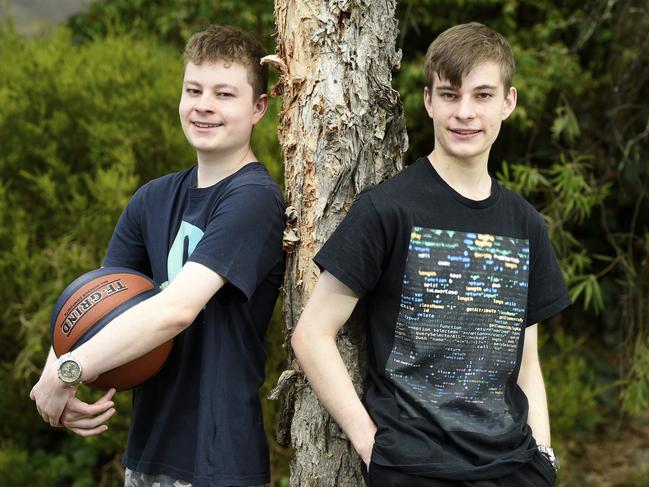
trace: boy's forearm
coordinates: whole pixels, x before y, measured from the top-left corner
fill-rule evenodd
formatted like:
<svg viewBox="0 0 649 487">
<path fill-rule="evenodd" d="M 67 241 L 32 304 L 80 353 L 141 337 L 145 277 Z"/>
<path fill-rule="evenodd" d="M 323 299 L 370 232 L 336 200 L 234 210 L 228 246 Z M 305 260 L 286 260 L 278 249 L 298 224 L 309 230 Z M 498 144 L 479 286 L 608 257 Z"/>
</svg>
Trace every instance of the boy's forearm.
<svg viewBox="0 0 649 487">
<path fill-rule="evenodd" d="M 365 462 L 369 463 L 376 427 L 370 416 L 360 400 L 344 363 L 336 346 L 335 338 L 330 336 L 300 333 L 298 329 L 292 340 L 292 345 L 301 366 L 311 386 L 321 402 L 347 436 L 358 453 Z"/>
<path fill-rule="evenodd" d="M 105 372 L 139 357 L 172 338 L 181 331 L 183 322 L 179 318 L 183 314 L 177 314 L 171 304 L 165 301 L 164 296 L 158 294 L 129 309 L 110 322 L 101 332 L 74 351 L 74 356 L 82 365 L 84 382 Z"/>
<path fill-rule="evenodd" d="M 519 382 L 527 397 L 529 403 L 528 424 L 531 428 L 537 444 L 551 446 L 551 439 L 547 398 L 540 366 L 537 373 L 533 375 L 537 376 L 529 379 L 525 384 Z"/>
<path fill-rule="evenodd" d="M 83 371 L 82 379 L 85 381 L 93 379 L 98 375 L 137 358 L 174 337 L 193 322 L 195 317 L 205 304 L 225 283 L 225 279 L 200 264 L 188 263 L 169 286 L 159 293 L 127 310 L 109 323 L 94 337 L 75 350 L 73 354 L 76 360 L 81 364 Z"/>
<path fill-rule="evenodd" d="M 536 330 L 534 330 L 534 336 L 528 338 L 532 338 L 533 343 L 526 344 L 518 380 L 518 384 L 526 395 L 529 404 L 528 419 L 527 423 L 531 427 L 535 440 L 538 444 L 550 446 L 551 442 L 550 426 L 549 419 L 547 397 L 541 368 L 538 356 L 536 334 Z"/>
</svg>

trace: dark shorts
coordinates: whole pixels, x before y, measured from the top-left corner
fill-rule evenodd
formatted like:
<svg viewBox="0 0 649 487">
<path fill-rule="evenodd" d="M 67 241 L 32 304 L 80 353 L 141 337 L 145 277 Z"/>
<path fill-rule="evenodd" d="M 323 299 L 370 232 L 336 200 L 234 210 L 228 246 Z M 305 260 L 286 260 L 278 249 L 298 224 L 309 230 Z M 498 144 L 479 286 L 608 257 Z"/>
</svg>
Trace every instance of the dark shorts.
<svg viewBox="0 0 649 487">
<path fill-rule="evenodd" d="M 549 487 L 553 486 L 556 479 L 556 473 L 552 465 L 547 458 L 537 452 L 529 463 L 512 473 L 499 479 L 459 481 L 426 478 L 405 473 L 395 469 L 371 463 L 368 472 L 364 462 L 361 467 L 368 487 Z"/>
</svg>

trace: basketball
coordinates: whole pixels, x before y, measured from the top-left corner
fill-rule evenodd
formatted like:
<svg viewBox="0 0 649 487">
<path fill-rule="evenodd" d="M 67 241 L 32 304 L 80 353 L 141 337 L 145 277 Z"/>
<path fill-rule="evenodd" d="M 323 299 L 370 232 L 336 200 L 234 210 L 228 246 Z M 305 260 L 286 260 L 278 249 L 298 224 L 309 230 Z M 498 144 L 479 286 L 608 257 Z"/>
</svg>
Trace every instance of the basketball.
<svg viewBox="0 0 649 487">
<path fill-rule="evenodd" d="M 58 357 L 80 346 L 98 333 L 113 319 L 133 306 L 160 292 L 160 288 L 148 277 L 131 269 L 118 267 L 108 267 L 91 271 L 74 280 L 62 293 L 55 304 L 50 323 L 51 340 L 54 352 Z M 102 374 L 95 380 L 87 385 L 92 388 L 107 389 L 113 387 L 119 390 L 130 389 L 146 381 L 158 372 L 167 358 L 173 345 L 173 339 L 138 358 Z"/>
</svg>

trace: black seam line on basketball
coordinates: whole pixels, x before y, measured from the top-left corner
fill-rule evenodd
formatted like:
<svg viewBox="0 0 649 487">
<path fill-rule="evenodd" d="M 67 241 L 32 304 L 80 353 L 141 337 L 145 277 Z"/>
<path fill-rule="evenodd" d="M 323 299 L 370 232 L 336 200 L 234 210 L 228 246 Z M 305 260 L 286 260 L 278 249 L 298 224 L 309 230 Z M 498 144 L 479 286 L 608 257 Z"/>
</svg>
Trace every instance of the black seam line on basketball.
<svg viewBox="0 0 649 487">
<path fill-rule="evenodd" d="M 92 280 L 106 275 L 119 273 L 136 275 L 143 277 L 152 282 L 155 287 L 157 285 L 148 276 L 132 269 L 124 267 L 104 267 L 86 273 L 76 279 L 65 288 L 55 303 L 51 317 L 50 326 L 50 340 L 53 345 L 54 331 L 57 317 L 64 305 L 76 291 Z"/>
<path fill-rule="evenodd" d="M 108 323 L 128 309 L 134 306 L 160 292 L 160 288 L 154 288 L 156 289 L 149 290 L 131 298 L 118 306 L 100 318 L 93 326 L 77 339 L 77 341 L 71 346 L 70 351 L 74 350 L 89 340 L 103 329 Z"/>
</svg>

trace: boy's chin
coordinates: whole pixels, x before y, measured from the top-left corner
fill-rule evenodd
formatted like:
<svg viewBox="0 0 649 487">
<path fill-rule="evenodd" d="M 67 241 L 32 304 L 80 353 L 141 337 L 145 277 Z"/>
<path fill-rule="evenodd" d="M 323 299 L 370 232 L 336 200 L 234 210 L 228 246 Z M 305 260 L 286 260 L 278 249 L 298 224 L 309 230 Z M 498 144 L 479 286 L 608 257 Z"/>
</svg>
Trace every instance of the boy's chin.
<svg viewBox="0 0 649 487">
<path fill-rule="evenodd" d="M 478 144 L 471 145 L 467 144 L 463 146 L 448 147 L 444 152 L 453 159 L 467 160 L 471 160 L 477 158 L 486 153 L 488 153 L 490 146 L 486 147 L 482 144 L 476 145 Z"/>
<path fill-rule="evenodd" d="M 197 151 L 206 152 L 206 153 L 219 152 L 227 151 L 229 148 L 224 145 L 222 141 L 218 141 L 210 140 L 206 138 L 196 137 L 189 137 L 187 139 L 190 145 Z"/>
</svg>

